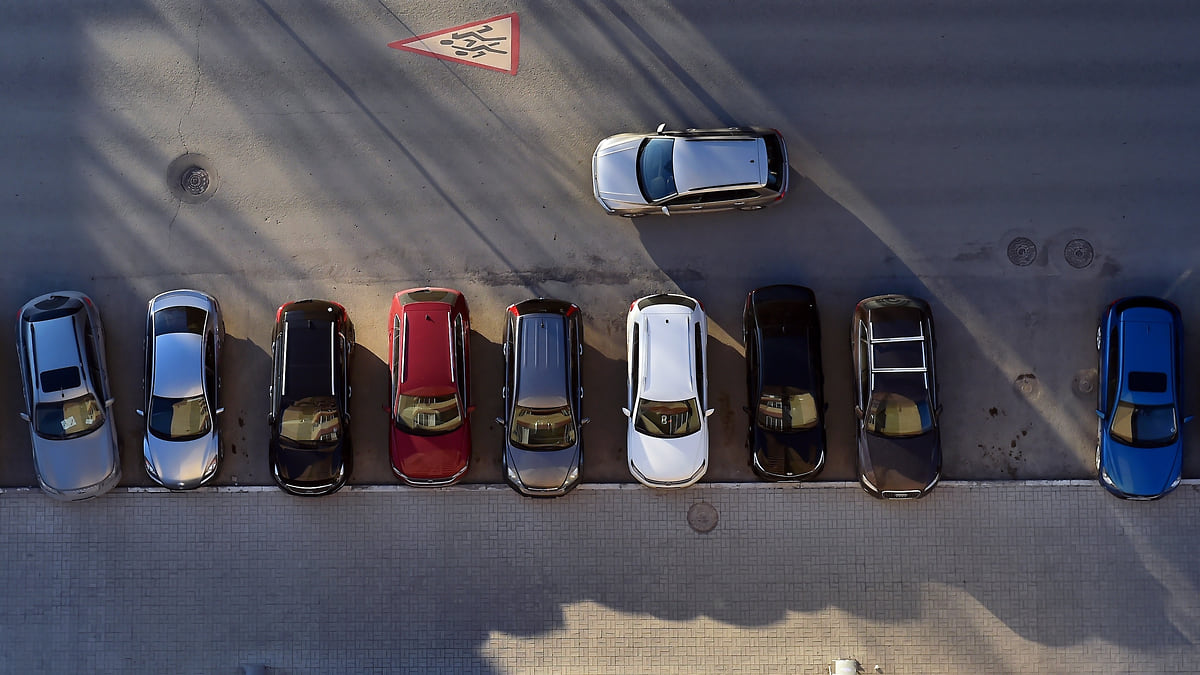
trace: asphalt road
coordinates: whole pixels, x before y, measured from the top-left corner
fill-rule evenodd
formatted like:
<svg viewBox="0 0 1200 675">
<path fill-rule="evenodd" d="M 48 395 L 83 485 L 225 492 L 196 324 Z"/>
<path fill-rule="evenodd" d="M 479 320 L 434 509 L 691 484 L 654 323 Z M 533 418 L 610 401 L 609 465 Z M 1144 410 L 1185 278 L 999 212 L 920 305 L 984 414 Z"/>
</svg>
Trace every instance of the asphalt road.
<svg viewBox="0 0 1200 675">
<path fill-rule="evenodd" d="M 947 478 L 1089 478 L 1095 443 L 1094 395 L 1078 391 L 1096 365 L 1093 336 L 1100 310 L 1116 296 L 1163 294 L 1180 305 L 1186 322 L 1200 318 L 1196 277 L 1200 204 L 1200 6 L 1193 2 L 940 2 L 606 3 L 365 3 L 333 7 L 281 1 L 76 3 L 53 0 L 0 7 L 0 220 L 7 236 L 0 276 L 0 314 L 11 317 L 30 296 L 66 287 L 88 292 L 102 309 L 115 384 L 126 484 L 144 484 L 138 425 L 145 302 L 161 290 L 191 286 L 216 294 L 227 314 L 223 484 L 268 484 L 265 416 L 272 314 L 282 301 L 315 296 L 340 301 L 351 311 L 360 345 L 353 368 L 357 483 L 392 483 L 386 455 L 386 320 L 390 295 L 404 288 L 435 283 L 463 289 L 472 307 L 476 443 L 469 482 L 498 482 L 502 313 L 507 304 L 541 294 L 579 303 L 586 316 L 587 482 L 624 481 L 624 316 L 631 299 L 656 291 L 682 291 L 702 299 L 710 314 L 710 389 L 716 404 L 709 481 L 751 480 L 742 443 L 744 402 L 740 312 L 748 290 L 786 281 L 814 287 L 822 311 L 831 451 L 824 479 L 853 476 L 848 334 L 854 302 L 882 291 L 917 294 L 932 302 L 938 331 Z M 784 203 L 761 212 L 628 220 L 605 216 L 590 194 L 590 155 L 600 138 L 663 123 L 676 128 L 757 124 L 779 128 L 789 141 L 793 188 Z M 390 49 L 389 42 L 509 12 L 520 16 L 520 68 L 515 76 Z M 0 485 L 31 485 L 34 479 L 12 344 L 0 364 L 0 409 L 8 411 L 0 462 Z M 203 153 L 218 176 L 215 194 L 203 203 L 184 203 L 168 183 L 168 168 L 184 153 Z M 1034 263 L 1016 267 L 1006 253 L 1018 236 L 1037 245 Z M 1191 434 L 1184 475 L 1200 477 L 1200 439 Z M 1079 239 L 1091 246 L 1091 263 L 1077 269 L 1065 254 Z M 1200 364 L 1200 347 L 1190 331 L 1187 360 Z M 1200 371 L 1191 368 L 1186 385 L 1200 392 Z"/>
</svg>

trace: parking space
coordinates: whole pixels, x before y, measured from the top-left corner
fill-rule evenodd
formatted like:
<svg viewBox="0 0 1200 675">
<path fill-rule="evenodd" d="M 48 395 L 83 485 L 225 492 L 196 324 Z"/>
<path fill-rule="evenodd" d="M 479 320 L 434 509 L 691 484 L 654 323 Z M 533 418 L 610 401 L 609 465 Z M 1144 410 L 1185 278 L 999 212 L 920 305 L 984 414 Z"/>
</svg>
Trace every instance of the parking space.
<svg viewBox="0 0 1200 675">
<path fill-rule="evenodd" d="M 393 41 L 482 18 L 455 7 L 367 7 L 319 11 L 263 1 L 251 4 L 134 3 L 62 21 L 41 10 L 6 8 L 3 81 L 13 95 L 0 105 L 0 141 L 19 161 L 0 168 L 7 189 L 0 202 L 14 239 L 10 264 L 0 272 L 0 309 L 12 316 L 25 299 L 58 287 L 85 290 L 100 304 L 108 332 L 127 485 L 145 485 L 134 401 L 140 399 L 143 315 L 147 298 L 170 287 L 200 287 L 222 299 L 229 338 L 224 376 L 226 457 L 218 484 L 269 484 L 265 419 L 271 319 L 279 303 L 303 297 L 333 298 L 349 308 L 360 342 L 353 373 L 357 484 L 392 483 L 386 457 L 386 314 L 391 293 L 412 286 L 444 284 L 466 292 L 473 314 L 475 456 L 467 482 L 499 482 L 500 342 L 504 306 L 531 296 L 560 296 L 584 308 L 587 482 L 629 481 L 624 462 L 624 316 L 630 300 L 650 292 L 681 291 L 702 299 L 710 315 L 710 385 L 716 405 L 709 481 L 748 481 L 740 314 L 746 292 L 760 284 L 800 282 L 815 289 L 822 314 L 831 445 L 826 481 L 854 476 L 847 324 L 857 299 L 882 292 L 914 293 L 931 301 L 938 332 L 947 477 L 961 479 L 1084 478 L 1093 474 L 1095 321 L 1105 303 L 1124 294 L 1161 294 L 1179 303 L 1186 321 L 1200 313 L 1194 268 L 1199 157 L 1191 118 L 1200 98 L 1193 76 L 1195 15 L 1182 4 L 1151 14 L 1117 3 L 1075 17 L 1069 42 L 1040 6 L 913 14 L 867 4 L 842 10 L 783 7 L 746 17 L 723 5 L 521 8 L 521 68 L 516 76 L 386 48 Z M 597 140 L 615 132 L 652 129 L 662 121 L 675 128 L 751 123 L 778 126 L 790 143 L 792 189 L 784 203 L 760 212 L 627 220 L 605 216 L 591 196 L 589 159 Z M 216 192 L 204 202 L 182 199 L 166 180 L 174 159 L 199 152 L 209 161 Z M 0 461 L 0 485 L 32 485 L 28 440 L 14 416 Z M 1184 475 L 1200 476 L 1200 454 L 1189 440 Z M 0 408 L 21 408 L 18 386 L 0 390 Z M 1146 63 L 1186 64 L 1143 78 Z M 16 363 L 0 359 L 0 375 L 16 383 Z M 1122 25 L 1121 51 L 1111 50 L 1113 25 Z M 1200 349 L 1189 339 L 1187 361 L 1200 364 Z"/>
</svg>

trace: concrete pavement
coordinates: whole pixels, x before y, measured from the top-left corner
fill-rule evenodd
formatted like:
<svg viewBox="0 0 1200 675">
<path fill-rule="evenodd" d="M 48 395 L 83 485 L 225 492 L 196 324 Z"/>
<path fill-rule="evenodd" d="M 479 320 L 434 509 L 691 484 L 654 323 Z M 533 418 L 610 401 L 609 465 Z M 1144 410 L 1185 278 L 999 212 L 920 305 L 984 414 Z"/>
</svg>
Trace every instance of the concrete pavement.
<svg viewBox="0 0 1200 675">
<path fill-rule="evenodd" d="M 850 485 L 705 485 L 673 493 L 628 486 L 585 486 L 560 501 L 524 500 L 503 487 L 462 487 L 431 491 L 392 487 L 353 488 L 323 499 L 292 498 L 273 488 L 215 488 L 184 495 L 121 489 L 89 503 L 60 504 L 28 489 L 0 491 L 0 589 L 0 673 L 122 672 L 238 673 L 241 665 L 267 665 L 270 673 L 395 672 L 823 672 L 832 658 L 849 657 L 887 674 L 1193 672 L 1200 661 L 1200 486 L 1191 480 L 1159 503 L 1121 503 L 1092 482 L 1019 482 L 947 483 L 919 503 L 880 503 Z M 717 509 L 718 525 L 705 535 L 688 528 L 688 509 L 701 501 Z"/>
</svg>

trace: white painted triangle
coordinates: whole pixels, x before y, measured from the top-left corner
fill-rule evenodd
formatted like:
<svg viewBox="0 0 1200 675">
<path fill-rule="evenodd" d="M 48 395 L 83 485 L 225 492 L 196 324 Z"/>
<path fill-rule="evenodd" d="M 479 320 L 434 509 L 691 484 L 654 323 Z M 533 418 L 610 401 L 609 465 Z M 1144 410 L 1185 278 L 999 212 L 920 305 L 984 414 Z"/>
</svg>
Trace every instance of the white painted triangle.
<svg viewBox="0 0 1200 675">
<path fill-rule="evenodd" d="M 390 43 L 389 47 L 442 59 L 509 73 L 515 76 L 518 66 L 519 44 L 519 21 L 516 13 L 510 13 Z"/>
</svg>

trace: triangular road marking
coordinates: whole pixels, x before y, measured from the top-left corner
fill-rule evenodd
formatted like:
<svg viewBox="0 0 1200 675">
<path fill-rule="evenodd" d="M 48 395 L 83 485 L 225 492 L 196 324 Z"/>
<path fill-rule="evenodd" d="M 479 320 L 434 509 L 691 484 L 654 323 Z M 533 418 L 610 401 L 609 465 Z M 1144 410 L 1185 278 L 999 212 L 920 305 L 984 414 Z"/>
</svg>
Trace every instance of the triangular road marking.
<svg viewBox="0 0 1200 675">
<path fill-rule="evenodd" d="M 514 12 L 390 43 L 388 47 L 516 75 L 518 66 L 519 42 L 519 25 L 517 13 Z"/>
</svg>

